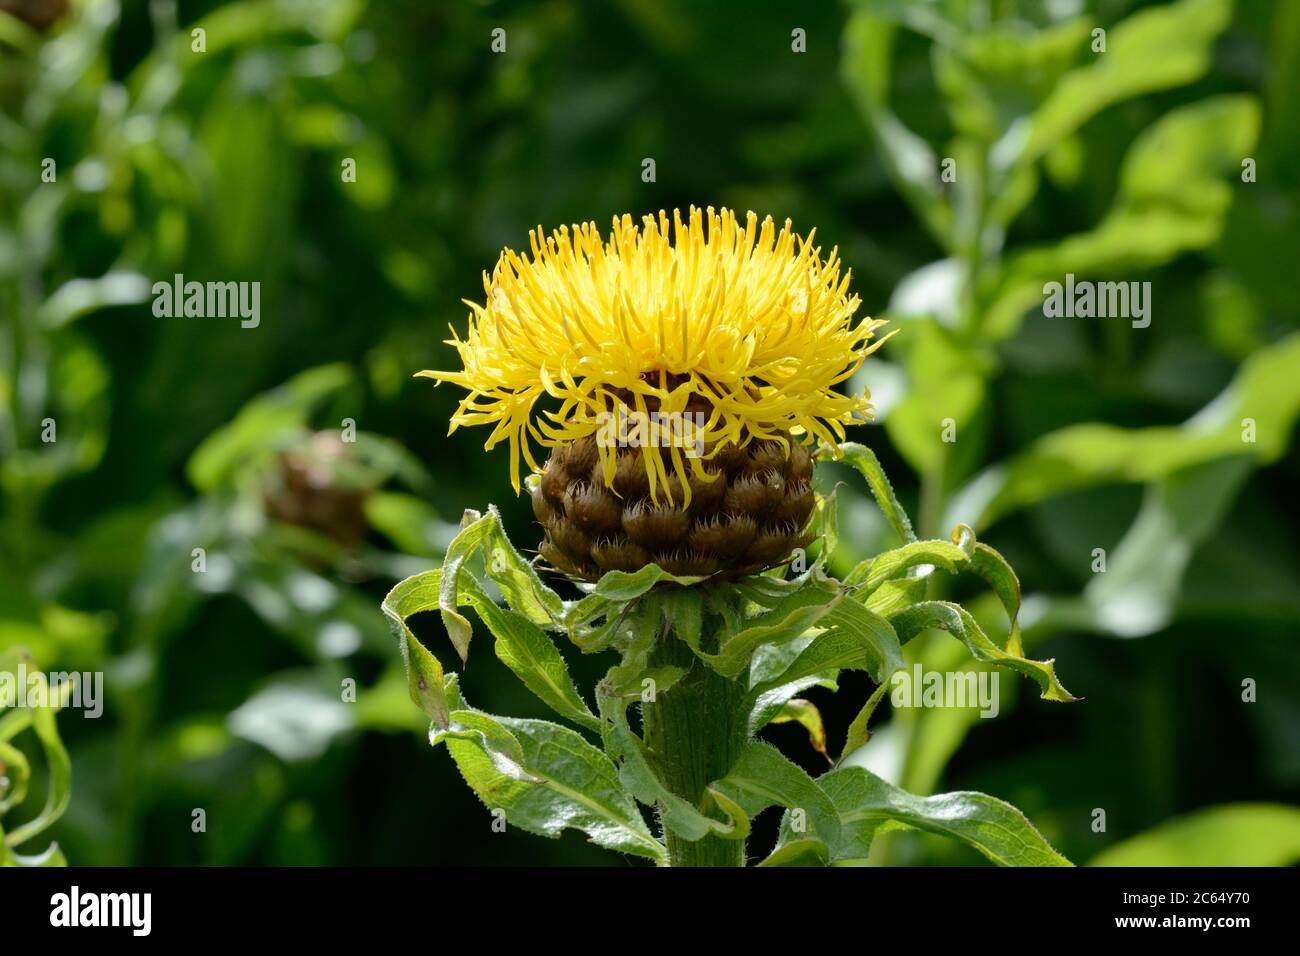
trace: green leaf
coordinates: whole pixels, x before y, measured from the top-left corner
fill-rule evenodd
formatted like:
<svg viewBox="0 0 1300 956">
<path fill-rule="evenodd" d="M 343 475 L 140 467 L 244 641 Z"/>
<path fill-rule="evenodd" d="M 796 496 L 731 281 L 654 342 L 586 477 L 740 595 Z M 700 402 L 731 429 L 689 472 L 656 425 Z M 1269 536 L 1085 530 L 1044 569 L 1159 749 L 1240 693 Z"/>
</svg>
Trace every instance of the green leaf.
<svg viewBox="0 0 1300 956">
<path fill-rule="evenodd" d="M 830 846 L 835 845 L 839 834 L 839 822 L 835 807 L 814 780 L 768 743 L 751 741 L 744 749 L 724 778 L 710 785 L 709 792 L 715 796 L 720 795 L 740 807 L 750 819 L 770 806 L 784 806 L 798 835 L 815 837 Z"/>
<path fill-rule="evenodd" d="M 676 576 L 655 565 L 648 565 L 635 572 L 611 571 L 602 576 L 589 596 L 610 602 L 625 603 L 647 592 L 656 585 L 665 582 L 690 586 L 702 581 L 703 577 L 693 576 Z"/>
<path fill-rule="evenodd" d="M 426 716 L 412 708 L 405 671 L 396 661 L 387 666 L 375 682 L 359 694 L 355 705 L 355 727 L 362 731 L 376 731 L 386 733 L 427 733 L 429 722 Z M 464 706 L 462 702 L 453 702 L 449 699 L 449 709 L 459 709 Z M 453 674 L 449 679 L 453 686 L 447 693 L 454 693 L 457 677 Z"/>
<path fill-rule="evenodd" d="M 966 566 L 970 558 L 968 552 L 956 544 L 939 540 L 916 541 L 883 553 L 863 565 L 861 573 L 856 570 L 845 583 L 856 583 L 855 579 L 861 577 L 862 581 L 860 595 L 864 599 L 886 581 L 904 575 L 909 569 L 923 565 L 935 565 L 956 574 Z"/>
<path fill-rule="evenodd" d="M 456 606 L 471 605 L 495 639 L 494 649 L 497 656 L 534 694 L 561 716 L 589 729 L 598 730 L 601 724 L 579 695 L 564 660 L 551 638 L 535 624 L 512 609 L 499 607 L 470 575 L 463 573 L 454 599 Z M 446 702 L 442 699 L 443 671 L 435 656 L 418 641 L 405 622 L 411 615 L 437 607 L 445 612 L 446 591 L 443 571 L 435 570 L 411 577 L 397 585 L 382 604 L 403 652 L 412 698 L 442 728 L 449 718 Z"/>
<path fill-rule="evenodd" d="M 620 707 L 625 708 L 633 698 L 639 698 L 645 690 L 644 683 L 648 679 L 653 681 L 656 695 L 675 685 L 686 673 L 687 668 L 671 665 L 649 665 L 650 656 L 660 639 L 661 633 L 660 619 L 672 620 L 665 608 L 671 601 L 666 593 L 631 610 L 627 617 L 628 631 L 631 637 L 624 649 L 622 661 L 611 668 L 597 686 L 598 708 L 605 712 L 604 701 L 618 701 Z M 604 730 L 608 731 L 608 716 Z"/>
<path fill-rule="evenodd" d="M 1213 806 L 1177 817 L 1104 850 L 1089 862 L 1090 866 L 1121 867 L 1189 867 L 1292 866 L 1300 862 L 1300 810 L 1292 806 L 1262 803 L 1242 803 Z"/>
<path fill-rule="evenodd" d="M 1022 159 L 1035 160 L 1106 107 L 1132 97 L 1189 83 L 1203 75 L 1211 66 L 1214 40 L 1228 24 L 1232 8 L 1231 0 L 1185 0 L 1136 13 L 1107 32 L 1105 53 L 1088 54 L 1092 64 L 1068 73 L 1034 114 Z"/>
<path fill-rule="evenodd" d="M 770 723 L 777 724 L 795 722 L 804 727 L 808 733 L 810 745 L 820 754 L 827 757 L 826 734 L 821 714 L 816 705 L 806 699 L 792 698 L 784 703 L 776 715 L 771 718 Z"/>
<path fill-rule="evenodd" d="M 865 670 L 877 684 L 886 684 L 891 674 L 904 667 L 899 639 L 891 623 L 855 601 L 840 601 L 817 622 L 825 630 L 814 637 L 794 660 L 781 674 L 754 687 L 750 693 L 755 700 L 777 687 L 830 671 L 845 669 Z"/>
<path fill-rule="evenodd" d="M 734 610 L 752 616 L 763 610 L 772 610 L 789 603 L 792 596 L 811 593 L 811 589 L 826 587 L 828 582 L 833 583 L 828 576 L 811 571 L 806 574 L 789 579 L 762 575 L 746 577 L 713 585 L 704 590 L 711 608 L 724 615 Z M 735 620 L 740 621 L 741 617 L 736 615 Z"/>
<path fill-rule="evenodd" d="M 934 238 L 942 244 L 948 242 L 953 214 L 944 200 L 938 173 L 938 161 L 927 142 L 905 126 L 889 106 L 889 86 L 896 26 L 885 19 L 874 15 L 869 7 L 852 12 L 844 30 L 841 64 L 841 78 L 870 127 L 878 147 L 879 155 L 896 187 Z"/>
<path fill-rule="evenodd" d="M 1021 589 L 1019 579 L 1007 561 L 999 552 L 982 542 L 976 542 L 969 563 L 970 570 L 986 582 L 998 598 L 1009 620 L 1010 632 L 1006 647 L 1008 652 L 1018 655 L 1023 654 L 1018 618 L 1021 602 Z"/>
<path fill-rule="evenodd" d="M 783 684 L 777 684 L 769 689 L 757 694 L 751 707 L 748 722 L 748 732 L 752 736 L 773 720 L 783 709 L 786 703 L 805 690 L 817 686 L 825 687 L 831 690 L 837 690 L 835 671 L 828 671 L 822 674 L 811 675 Z M 782 671 L 797 657 L 797 653 L 784 662 L 777 672 Z M 759 669 L 756 665 L 751 668 L 751 676 L 757 673 Z M 767 686 L 766 681 L 760 680 Z"/>
<path fill-rule="evenodd" d="M 482 519 L 486 524 L 479 546 L 486 560 L 487 574 L 501 591 L 509 607 L 536 625 L 549 628 L 556 627 L 563 612 L 563 602 L 557 593 L 543 583 L 532 564 L 517 551 L 506 536 L 500 515 L 494 505 Z"/>
<path fill-rule="evenodd" d="M 839 820 L 840 839 L 832 843 L 832 863 L 866 859 L 873 836 L 883 828 L 901 826 L 928 831 L 968 844 L 999 866 L 1070 866 L 1069 861 L 1056 852 L 1024 815 L 1012 805 L 982 793 L 962 791 L 926 797 L 911 795 L 860 767 L 844 767 L 827 772 L 816 781 L 826 796 L 831 800 Z M 792 842 L 788 820 L 783 820 L 781 846 Z"/>
<path fill-rule="evenodd" d="M 5 769 L 5 776 L 9 778 L 7 787 L 3 792 L 4 799 L 0 800 L 0 816 L 22 803 L 26 796 L 31 776 L 30 762 L 22 751 L 8 743 L 0 735 L 0 763 Z M 25 727 L 15 723 L 7 728 L 7 732 L 16 733 Z"/>
<path fill-rule="evenodd" d="M 1136 139 L 1126 154 L 1120 171 L 1119 194 L 1124 205 L 1164 203 L 1186 205 L 1190 210 L 1221 215 L 1232 204 L 1233 182 L 1240 182 L 1241 160 L 1258 142 L 1261 119 L 1260 105 L 1252 96 L 1234 94 L 1209 97 L 1165 113 Z"/>
<path fill-rule="evenodd" d="M 703 618 L 703 598 L 697 589 L 689 588 L 673 588 L 663 592 L 659 599 L 665 621 L 665 632 L 671 631 L 676 637 L 692 647 L 698 647 L 702 638 Z"/>
<path fill-rule="evenodd" d="M 825 568 L 837 548 L 839 539 L 839 524 L 837 494 L 833 491 L 827 496 L 816 495 L 816 506 L 810 527 L 815 540 L 820 542 L 817 558 L 804 574 L 812 574 Z"/>
<path fill-rule="evenodd" d="M 724 633 L 718 654 L 707 653 L 697 645 L 691 649 L 716 671 L 726 677 L 735 677 L 747 668 L 756 649 L 765 645 L 786 643 L 803 635 L 810 628 L 829 615 L 844 598 L 836 583 L 816 574 L 804 580 L 800 586 L 789 591 L 769 610 L 744 620 L 739 630 L 729 634 Z"/>
<path fill-rule="evenodd" d="M 803 838 L 787 842 L 773 851 L 770 855 L 757 865 L 763 867 L 824 867 L 830 862 L 829 849 L 823 840 L 813 838 Z"/>
<path fill-rule="evenodd" d="M 78 278 L 67 281 L 51 294 L 40 307 L 36 319 L 45 329 L 59 329 L 84 316 L 108 307 L 136 304 L 148 301 L 152 284 L 144 274 L 115 270 L 97 278 Z"/>
<path fill-rule="evenodd" d="M 848 756 L 868 742 L 870 738 L 869 723 L 878 705 L 885 695 L 889 688 L 889 683 L 881 683 L 870 696 L 849 726 L 846 736 L 846 740 L 837 762 L 843 762 Z"/>
<path fill-rule="evenodd" d="M 704 578 L 675 576 L 652 564 L 634 572 L 611 571 L 604 574 L 591 591 L 581 599 L 565 606 L 561 622 L 571 641 L 585 653 L 602 650 L 616 639 L 625 616 L 636 600 L 647 594 L 658 584 L 675 584 L 687 586 L 699 583 Z M 664 593 L 672 593 L 675 589 L 664 588 Z"/>
<path fill-rule="evenodd" d="M 938 472 L 961 451 L 968 451 L 959 462 L 966 471 L 973 468 L 970 457 L 978 453 L 982 443 L 970 440 L 977 435 L 972 426 L 985 399 L 987 370 L 978 353 L 937 320 L 925 319 L 908 322 L 904 361 L 910 386 L 903 397 L 884 419 L 885 428 L 894 445 L 916 472 L 923 474 Z M 941 440 L 941 431 L 949 418 L 963 440 L 956 444 Z"/>
<path fill-rule="evenodd" d="M 571 678 L 566 662 L 551 638 L 535 624 L 512 609 L 501 608 L 490 599 L 469 575 L 462 577 L 461 602 L 470 604 L 496 639 L 495 654 L 530 690 L 559 715 L 591 730 L 600 730 L 600 722 L 582 699 Z"/>
<path fill-rule="evenodd" d="M 1009 125 L 1020 121 L 1027 104 L 1041 103 L 1071 67 L 1080 52 L 1087 49 L 1091 23 L 1081 16 L 1056 23 L 1032 27 L 1026 19 L 1012 18 L 981 22 L 957 43 L 938 44 L 930 51 L 935 81 L 943 96 L 959 137 L 986 149 L 1006 134 Z M 989 198 L 996 205 L 1007 203 L 1004 192 Z M 1024 199 L 1011 201 L 1009 206 L 1020 209 Z M 1025 164 L 1017 172 L 1035 172 L 1032 166 Z M 1035 178 L 1028 188 L 1030 195 L 1038 186 Z M 1005 224 L 1010 217 L 998 216 L 998 221 Z"/>
<path fill-rule="evenodd" d="M 865 446 L 854 442 L 847 442 L 839 445 L 838 454 L 846 464 L 856 469 L 867 481 L 872 493 L 885 517 L 903 542 L 916 541 L 916 536 L 906 513 L 898 501 L 891 484 L 874 452 Z M 834 456 L 832 452 L 819 453 L 819 459 L 826 460 Z"/>
<path fill-rule="evenodd" d="M 1117 271 L 1147 268 L 1166 263 L 1184 251 L 1209 247 L 1220 238 L 1233 203 L 1241 159 L 1251 154 L 1259 136 L 1260 108 L 1251 96 L 1233 95 L 1210 98 L 1169 112 L 1149 127 L 1134 143 L 1124 160 L 1115 201 L 1103 220 L 1091 230 L 1048 244 L 1026 248 L 1007 259 L 994 300 L 988 307 L 982 331 L 997 340 L 1014 333 L 1026 310 L 1043 306 L 1046 281 L 1062 282 L 1066 274 L 1107 276 Z"/>
<path fill-rule="evenodd" d="M 560 715 L 590 729 L 599 729 L 599 722 L 576 691 L 562 656 L 551 640 L 542 632 L 541 626 L 559 627 L 565 607 L 557 594 L 543 584 L 532 566 L 514 549 L 504 532 L 498 511 L 493 506 L 485 516 L 467 510 L 463 529 L 448 547 L 441 578 L 438 605 L 447 632 L 463 662 L 467 659 L 472 630 L 468 619 L 456 609 L 463 604 L 471 604 L 496 639 L 495 649 L 498 657 L 544 702 Z M 484 556 L 488 576 L 499 587 L 510 608 L 498 608 L 463 566 L 471 557 L 480 553 Z"/>
<path fill-rule="evenodd" d="M 1014 650 L 1004 650 L 988 637 L 975 619 L 965 608 L 949 602 L 928 601 L 916 604 L 894 616 L 891 621 L 902 644 L 930 628 L 946 630 L 963 643 L 975 659 L 1013 670 L 1032 678 L 1040 685 L 1042 698 L 1059 701 L 1072 701 L 1076 699 L 1060 684 L 1055 674 L 1054 661 L 1050 660 L 1042 662 L 1026 659 Z"/>
<path fill-rule="evenodd" d="M 476 711 L 458 710 L 452 713 L 449 729 L 434 735 L 433 743 L 445 743 L 467 783 L 490 810 L 503 809 L 508 825 L 554 839 L 566 828 L 579 829 L 600 846 L 666 863 L 665 847 L 652 837 L 632 798 L 622 787 L 612 761 L 572 730 L 545 721 L 494 718 Z"/>
<path fill-rule="evenodd" d="M 44 852 L 29 855 L 19 854 L 15 852 L 9 851 L 9 857 L 13 865 L 20 867 L 67 867 L 67 861 L 57 842 L 53 842 Z"/>
<path fill-rule="evenodd" d="M 925 599 L 928 591 L 929 574 L 886 581 L 862 602 L 867 609 L 883 617 L 889 618 L 905 608 Z"/>
<path fill-rule="evenodd" d="M 450 720 L 450 712 L 444 691 L 445 676 L 440 662 L 418 639 L 406 624 L 407 619 L 417 613 L 439 607 L 442 570 L 433 570 L 410 577 L 399 583 L 388 593 L 381 606 L 397 641 L 407 676 L 409 693 L 413 702 L 440 727 L 447 727 Z"/>
<path fill-rule="evenodd" d="M 979 530 L 1011 512 L 1046 499 L 1080 489 L 1107 484 L 1140 483 L 1158 480 L 1189 466 L 1228 456 L 1247 454 L 1263 465 L 1276 460 L 1285 452 L 1295 422 L 1300 413 L 1300 377 L 1293 371 L 1300 366 L 1300 334 L 1293 334 L 1248 358 L 1226 390 L 1183 425 L 1128 429 L 1098 422 L 1067 427 L 1046 435 L 1021 454 L 980 474 L 956 496 L 948 513 L 956 519 L 978 516 L 971 522 Z M 1253 423 L 1255 442 L 1243 441 L 1244 420 Z"/>
<path fill-rule="evenodd" d="M 1170 623 L 1181 591 L 1184 574 L 1197 548 L 1217 529 L 1251 471 L 1251 462 L 1243 457 L 1220 459 L 1182 470 L 1149 486 L 1136 519 L 1109 557 L 1105 573 L 1097 574 L 1083 590 L 1083 608 L 1091 625 L 1100 632 L 1133 638 L 1153 633 Z"/>
<path fill-rule="evenodd" d="M 462 570 L 467 560 L 480 552 L 485 556 L 488 575 L 501 590 L 509 606 L 532 623 L 543 626 L 557 626 L 563 611 L 563 602 L 556 593 L 544 585 L 534 569 L 513 547 L 506 536 L 497 510 L 491 506 L 488 514 L 481 516 L 471 510 L 466 512 L 463 529 L 448 546 L 444 563 L 440 609 L 449 636 L 463 662 L 467 659 L 472 629 L 467 619 L 456 610 Z"/>
<path fill-rule="evenodd" d="M 1010 275 L 1027 284 L 1040 284 L 1044 278 L 1062 278 L 1066 272 L 1092 274 L 1151 267 L 1168 262 L 1184 251 L 1211 247 L 1222 234 L 1234 198 L 1233 173 L 1239 171 L 1241 157 L 1254 151 L 1260 121 L 1258 104 L 1248 96 L 1216 97 L 1169 113 L 1145 132 L 1134 144 L 1125 161 L 1115 205 L 1093 230 L 1065 238 L 1053 246 L 1028 248 L 1009 261 Z M 990 332 L 1001 337 L 1004 305 L 991 306 Z M 1173 169 L 1166 157 L 1180 157 Z M 1038 277 L 1039 283 L 1021 279 L 1025 275 Z"/>
<path fill-rule="evenodd" d="M 633 602 L 622 604 L 602 600 L 597 604 L 587 604 L 579 614 L 577 605 L 572 605 L 564 620 L 568 638 L 584 655 L 604 650 L 626 633 L 627 615 L 635 606 Z"/>
<path fill-rule="evenodd" d="M 32 729 L 41 745 L 49 777 L 46 800 L 40 811 L 34 818 L 4 834 L 3 845 L 12 850 L 46 830 L 60 818 L 66 809 L 71 796 L 71 762 L 58 730 L 57 715 L 71 689 L 70 683 L 62 685 L 63 697 L 59 699 L 57 691 L 51 691 L 44 675 L 38 671 L 29 671 L 29 682 L 34 676 L 43 685 L 48 705 L 13 711 L 0 717 L 0 742 L 7 742 L 28 726 Z M 28 767 L 26 777 L 31 773 Z"/>
</svg>

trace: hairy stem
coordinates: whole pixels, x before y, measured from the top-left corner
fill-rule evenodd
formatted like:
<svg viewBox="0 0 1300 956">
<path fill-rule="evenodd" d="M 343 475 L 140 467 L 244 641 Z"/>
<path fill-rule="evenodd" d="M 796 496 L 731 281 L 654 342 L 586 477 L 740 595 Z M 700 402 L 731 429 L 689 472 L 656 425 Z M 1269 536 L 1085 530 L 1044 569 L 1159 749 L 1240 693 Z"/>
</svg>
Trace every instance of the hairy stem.
<svg viewBox="0 0 1300 956">
<path fill-rule="evenodd" d="M 748 738 L 744 707 L 745 688 L 741 682 L 723 678 L 694 656 L 688 647 L 674 636 L 665 633 L 654 656 L 654 664 L 687 667 L 690 671 L 675 685 L 658 695 L 656 701 L 642 705 L 644 737 L 663 782 L 673 793 L 699 807 L 708 784 L 726 775 Z M 667 846 L 672 866 L 744 866 L 746 861 L 744 841 L 711 836 L 695 841 L 684 840 L 665 825 Z"/>
</svg>

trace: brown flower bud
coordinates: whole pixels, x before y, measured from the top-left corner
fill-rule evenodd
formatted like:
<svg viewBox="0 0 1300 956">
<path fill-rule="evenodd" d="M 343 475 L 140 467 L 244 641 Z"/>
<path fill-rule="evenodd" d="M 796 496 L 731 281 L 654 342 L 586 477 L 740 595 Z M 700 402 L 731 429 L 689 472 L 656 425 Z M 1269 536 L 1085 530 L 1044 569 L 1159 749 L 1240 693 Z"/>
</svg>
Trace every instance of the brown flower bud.
<svg viewBox="0 0 1300 956">
<path fill-rule="evenodd" d="M 651 497 L 644 454 L 664 455 L 660 449 L 618 448 L 611 487 L 606 486 L 594 439 L 556 447 L 531 491 L 534 512 L 547 534 L 538 551 L 547 563 L 569 575 L 593 581 L 607 570 L 635 571 L 652 563 L 673 574 L 738 576 L 755 573 L 785 560 L 793 549 L 809 543 L 804 531 L 816 503 L 810 482 L 813 462 L 807 449 L 791 440 L 788 447 L 774 440 L 753 440 L 743 447 L 726 446 L 711 458 L 705 455 L 705 476 L 690 473 L 690 502 L 685 502 L 680 480 L 670 470 L 667 488 L 660 483 L 657 499 Z"/>
</svg>

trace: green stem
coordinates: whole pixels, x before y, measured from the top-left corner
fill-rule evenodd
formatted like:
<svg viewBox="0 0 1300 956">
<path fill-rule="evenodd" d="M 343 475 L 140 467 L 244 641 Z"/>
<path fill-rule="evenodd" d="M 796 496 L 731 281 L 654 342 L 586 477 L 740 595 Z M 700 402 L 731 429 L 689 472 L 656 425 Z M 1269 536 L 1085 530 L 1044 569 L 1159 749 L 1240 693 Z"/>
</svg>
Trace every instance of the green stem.
<svg viewBox="0 0 1300 956">
<path fill-rule="evenodd" d="M 676 795 L 699 807 L 708 784 L 725 776 L 747 741 L 747 715 L 744 710 L 745 689 L 742 683 L 721 677 L 692 654 L 688 647 L 671 634 L 664 634 L 654 656 L 655 665 L 673 665 L 689 668 L 687 675 L 642 708 L 644 738 L 664 784 Z M 709 836 L 696 841 L 684 840 L 665 825 L 664 829 L 671 866 L 745 866 L 745 841 Z"/>
</svg>

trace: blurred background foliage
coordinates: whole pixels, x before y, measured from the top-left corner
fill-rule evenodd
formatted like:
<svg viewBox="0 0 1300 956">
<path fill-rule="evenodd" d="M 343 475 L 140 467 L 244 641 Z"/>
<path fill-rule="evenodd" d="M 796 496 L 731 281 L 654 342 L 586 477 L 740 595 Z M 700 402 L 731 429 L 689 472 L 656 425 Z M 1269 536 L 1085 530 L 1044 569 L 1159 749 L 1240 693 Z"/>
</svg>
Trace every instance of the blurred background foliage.
<svg viewBox="0 0 1300 956">
<path fill-rule="evenodd" d="M 902 332 L 858 374 L 879 405 L 878 423 L 854 437 L 875 447 L 926 535 L 967 521 L 1013 562 L 1025 587 L 1025 641 L 1086 701 L 1061 707 L 1004 680 L 999 720 L 946 710 L 888 712 L 860 759 L 913 792 L 978 788 L 1015 802 L 1075 862 L 1292 863 L 1299 859 L 1300 679 L 1295 423 L 1300 407 L 1299 213 L 1300 3 L 1263 0 L 854 0 L 850 3 L 398 0 L 0 0 L 0 651 L 24 651 L 44 669 L 106 672 L 105 717 L 59 716 L 73 766 L 72 800 L 51 834 L 73 864 L 590 863 L 608 859 L 580 839 L 499 835 L 445 757 L 429 752 L 377 603 L 391 582 L 434 564 L 464 509 L 498 502 L 516 543 L 531 548 L 538 532 L 480 433 L 444 435 L 457 395 L 409 377 L 454 362 L 443 340 L 503 246 L 524 247 L 528 228 L 711 203 L 786 218 L 842 251 L 867 314 L 891 318 Z M 1042 285 L 1065 277 L 1151 282 L 1152 323 L 1043 317 Z M 261 281 L 262 322 L 154 316 L 150 288 L 178 272 L 190 280 Z M 831 467 L 824 490 L 839 485 L 843 566 L 894 542 L 859 485 Z M 468 696 L 490 712 L 545 716 L 506 670 L 483 654 L 462 675 Z M 966 850 L 916 834 L 893 834 L 874 850 L 881 863 L 972 863 Z M 31 795 L 4 820 L 11 833 L 65 786 L 13 720 L 10 743 L 32 759 Z M 835 747 L 868 688 L 846 674 L 838 698 L 814 694 Z M 937 640 L 908 646 L 930 668 L 965 667 L 958 645 Z M 765 730 L 814 770 L 822 759 L 793 723 Z M 575 679 L 589 688 L 607 663 L 574 655 Z M 426 636 L 445 662 L 450 649 L 434 620 Z M 490 51 L 495 28 L 506 29 L 506 52 Z M 1257 681 L 1258 701 L 1243 703 L 1243 680 Z"/>
</svg>

